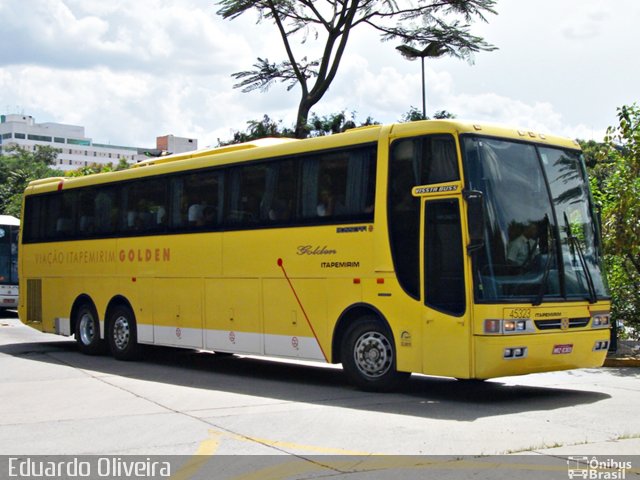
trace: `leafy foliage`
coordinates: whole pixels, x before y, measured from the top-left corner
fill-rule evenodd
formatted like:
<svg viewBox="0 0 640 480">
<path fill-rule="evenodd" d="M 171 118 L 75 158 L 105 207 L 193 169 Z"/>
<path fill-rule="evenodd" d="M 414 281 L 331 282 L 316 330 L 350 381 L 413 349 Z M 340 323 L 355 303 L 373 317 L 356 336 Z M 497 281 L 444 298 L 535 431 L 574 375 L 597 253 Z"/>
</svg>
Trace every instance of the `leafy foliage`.
<svg viewBox="0 0 640 480">
<path fill-rule="evenodd" d="M 369 116 L 363 122 L 357 123 L 355 111 L 348 115 L 343 111 L 320 117 L 312 113 L 310 120 L 304 127 L 307 136 L 314 137 L 323 136 L 343 132 L 349 129 L 358 127 L 379 124 Z M 277 138 L 280 137 L 295 137 L 295 129 L 284 126 L 281 120 L 275 121 L 265 114 L 261 120 L 251 120 L 247 122 L 247 129 L 243 132 L 235 131 L 231 140 L 224 140 L 218 139 L 218 146 L 223 146 L 251 141 L 262 138 L 271 137 Z"/>
<path fill-rule="evenodd" d="M 403 122 L 408 122 L 424 120 L 429 120 L 430 118 L 423 115 L 422 111 L 417 108 L 418 107 L 411 106 L 409 111 L 404 114 L 403 115 L 400 121 Z M 457 117 L 453 114 L 445 110 L 435 112 L 433 118 L 436 119 L 453 119 Z"/>
<path fill-rule="evenodd" d="M 52 168 L 55 163 L 59 150 L 48 146 L 36 146 L 34 152 L 19 146 L 10 147 L 9 155 L 0 156 L 0 211 L 4 214 L 20 217 L 23 193 L 29 182 L 38 179 L 62 175 L 62 171 Z"/>
<path fill-rule="evenodd" d="M 64 176 L 71 177 L 79 177 L 93 174 L 110 172 L 128 169 L 130 166 L 126 159 L 120 157 L 118 164 L 114 165 L 113 163 L 101 164 L 96 163 L 86 166 L 80 168 L 75 170 L 66 171 Z"/>
<path fill-rule="evenodd" d="M 95 164 L 75 170 L 64 172 L 54 168 L 60 150 L 49 146 L 36 146 L 34 151 L 18 146 L 13 146 L 8 149 L 9 154 L 0 156 L 0 212 L 20 218 L 23 194 L 30 181 L 50 177 L 74 177 L 125 169 L 130 167 L 127 161 L 121 158 L 117 165 L 109 164 L 103 165 Z"/>
<path fill-rule="evenodd" d="M 605 144 L 584 143 L 586 163 L 590 168 L 592 190 L 597 203 L 601 204 L 602 212 L 603 240 L 608 274 L 613 300 L 613 318 L 624 321 L 625 325 L 634 329 L 637 336 L 640 332 L 640 108 L 634 104 L 618 108 L 618 126 L 608 128 Z"/>
<path fill-rule="evenodd" d="M 217 13 L 225 19 L 235 19 L 248 12 L 257 12 L 259 22 L 265 21 L 273 23 L 277 29 L 286 52 L 286 61 L 272 62 L 265 58 L 258 58 L 252 69 L 232 74 L 238 82 L 235 86 L 245 92 L 256 90 L 267 91 L 275 82 L 284 82 L 290 91 L 296 84 L 300 86 L 301 94 L 294 133 L 296 137 L 303 138 L 309 133 L 306 127 L 311 108 L 321 100 L 335 78 L 351 33 L 354 29 L 368 27 L 378 32 L 383 41 L 399 41 L 406 45 L 436 45 L 440 54 L 469 60 L 475 52 L 495 50 L 483 38 L 470 34 L 470 23 L 475 20 L 486 21 L 486 14 L 495 14 L 495 0 L 418 0 L 414 2 L 387 0 L 349 0 L 341 2 L 330 0 L 219 0 Z M 309 59 L 293 50 L 296 39 L 305 51 L 309 51 L 307 43 L 317 41 L 322 52 L 318 59 Z"/>
<path fill-rule="evenodd" d="M 251 120 L 247 121 L 247 128 L 244 132 L 234 131 L 231 140 L 222 140 L 218 138 L 218 147 L 235 144 L 243 143 L 262 138 L 273 137 L 273 138 L 284 137 L 294 137 L 292 129 L 282 126 L 282 120 L 275 121 L 265 114 L 261 120 Z"/>
<path fill-rule="evenodd" d="M 308 137 L 315 137 L 344 132 L 350 129 L 364 126 L 375 125 L 381 123 L 369 116 L 363 121 L 357 121 L 355 111 L 347 114 L 344 110 L 324 116 L 312 115 L 305 128 Z M 234 131 L 231 139 L 227 140 L 218 139 L 218 147 L 251 141 L 262 138 L 271 137 L 275 138 L 282 137 L 295 137 L 294 127 L 289 128 L 283 125 L 281 120 L 275 121 L 265 114 L 261 120 L 253 120 L 247 121 L 247 128 L 244 132 Z M 421 111 L 412 106 L 409 111 L 402 115 L 401 121 L 404 122 L 424 120 Z M 457 118 L 456 116 L 445 110 L 435 112 L 433 119 L 441 119 Z"/>
</svg>

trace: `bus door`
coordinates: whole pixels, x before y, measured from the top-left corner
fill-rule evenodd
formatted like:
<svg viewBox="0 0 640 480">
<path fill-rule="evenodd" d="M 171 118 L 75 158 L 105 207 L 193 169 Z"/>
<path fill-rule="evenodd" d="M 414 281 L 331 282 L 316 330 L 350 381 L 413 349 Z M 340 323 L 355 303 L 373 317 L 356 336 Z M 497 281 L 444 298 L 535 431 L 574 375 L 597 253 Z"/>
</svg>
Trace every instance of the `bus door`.
<svg viewBox="0 0 640 480">
<path fill-rule="evenodd" d="M 471 329 L 470 310 L 467 300 L 464 270 L 464 250 L 462 236 L 461 209 L 461 200 L 459 196 L 449 196 L 441 194 L 450 191 L 451 186 L 447 187 L 429 186 L 429 195 L 419 191 L 420 187 L 414 187 L 414 195 L 422 195 L 421 247 L 423 318 L 423 371 L 429 374 L 468 378 L 470 374 L 470 335 Z M 457 184 L 454 189 L 459 191 Z"/>
</svg>

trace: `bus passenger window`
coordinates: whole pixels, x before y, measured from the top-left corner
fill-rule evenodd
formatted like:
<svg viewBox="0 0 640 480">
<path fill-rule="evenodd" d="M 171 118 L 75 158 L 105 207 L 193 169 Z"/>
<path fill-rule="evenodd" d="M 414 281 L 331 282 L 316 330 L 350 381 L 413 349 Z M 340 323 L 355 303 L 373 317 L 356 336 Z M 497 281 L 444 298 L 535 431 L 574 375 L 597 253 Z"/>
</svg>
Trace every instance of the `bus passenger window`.
<svg viewBox="0 0 640 480">
<path fill-rule="evenodd" d="M 66 191 L 48 197 L 47 208 L 48 226 L 46 234 L 48 238 L 63 238 L 73 236 L 75 228 L 74 221 L 76 207 L 74 200 L 76 196 L 74 191 Z"/>
<path fill-rule="evenodd" d="M 416 153 L 417 149 L 415 139 L 404 139 L 394 142 L 391 146 L 391 154 L 389 170 L 388 216 L 391 251 L 397 277 L 403 289 L 414 298 L 420 298 L 419 260 L 420 256 L 419 248 L 420 216 L 420 200 L 412 195 L 412 188 L 420 182 L 419 175 L 420 171 Z"/>
<path fill-rule="evenodd" d="M 456 149 L 453 137 L 446 135 L 436 135 L 438 136 L 425 137 L 423 140 L 422 154 L 423 174 L 422 184 L 434 184 L 454 181 L 459 179 Z"/>
<path fill-rule="evenodd" d="M 166 215 L 166 184 L 164 179 L 152 179 L 133 184 L 127 185 L 124 189 L 124 203 L 126 207 L 125 225 L 126 229 L 141 233 L 157 231 L 163 228 Z"/>
<path fill-rule="evenodd" d="M 265 186 L 264 193 L 260 203 L 260 222 L 270 224 L 281 224 L 290 222 L 294 217 L 293 213 L 296 194 L 296 180 L 294 164 L 291 160 L 281 160 L 283 161 L 272 162 L 266 167 Z"/>
<path fill-rule="evenodd" d="M 223 192 L 222 182 L 223 174 L 219 171 L 201 171 L 197 173 L 176 177 L 171 180 L 171 220 L 170 225 L 172 229 L 211 229 L 220 224 L 221 209 Z"/>
<path fill-rule="evenodd" d="M 242 227 L 243 226 L 259 224 L 261 218 L 260 211 L 261 200 L 265 194 L 266 173 L 267 167 L 261 164 L 242 167 L 233 170 L 231 174 L 230 199 L 229 212 L 228 211 L 227 221 L 232 224 Z"/>
<path fill-rule="evenodd" d="M 92 191 L 94 195 L 94 226 L 96 233 L 101 233 L 106 234 L 113 233 L 117 224 L 117 219 L 119 214 L 117 206 L 117 189 L 113 187 L 102 187 Z"/>
<path fill-rule="evenodd" d="M 317 218 L 330 217 L 344 222 L 353 219 L 364 220 L 372 217 L 375 192 L 375 147 L 360 147 L 337 153 L 327 153 L 305 159 L 302 168 L 302 218 Z"/>
<path fill-rule="evenodd" d="M 424 280 L 425 286 L 425 304 L 440 311 L 458 316 L 463 315 L 466 310 L 462 234 L 458 201 L 454 199 L 427 201 L 425 212 Z"/>
</svg>

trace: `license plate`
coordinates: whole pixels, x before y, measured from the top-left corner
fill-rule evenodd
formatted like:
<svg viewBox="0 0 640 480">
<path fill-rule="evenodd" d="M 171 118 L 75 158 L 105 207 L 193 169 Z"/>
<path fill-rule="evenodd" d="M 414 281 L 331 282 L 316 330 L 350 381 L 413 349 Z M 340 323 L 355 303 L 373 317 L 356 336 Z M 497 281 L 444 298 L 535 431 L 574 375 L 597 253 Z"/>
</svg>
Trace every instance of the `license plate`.
<svg viewBox="0 0 640 480">
<path fill-rule="evenodd" d="M 555 345 L 553 348 L 553 352 L 551 352 L 555 355 L 562 354 L 568 354 L 572 353 L 573 345 L 571 344 L 562 344 L 560 345 Z"/>
</svg>

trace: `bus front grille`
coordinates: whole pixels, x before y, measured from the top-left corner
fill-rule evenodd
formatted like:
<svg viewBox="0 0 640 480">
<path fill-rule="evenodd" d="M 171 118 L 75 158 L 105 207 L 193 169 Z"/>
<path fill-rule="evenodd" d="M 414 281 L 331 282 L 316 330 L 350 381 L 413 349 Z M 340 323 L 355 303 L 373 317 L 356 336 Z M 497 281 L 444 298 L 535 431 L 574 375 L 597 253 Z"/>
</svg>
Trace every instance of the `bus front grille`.
<svg viewBox="0 0 640 480">
<path fill-rule="evenodd" d="M 554 319 L 552 320 L 536 320 L 535 323 L 536 327 L 540 330 L 562 330 L 562 319 Z M 591 318 L 577 318 L 569 319 L 568 328 L 581 328 L 587 326 Z"/>
<path fill-rule="evenodd" d="M 31 322 L 42 323 L 42 279 L 27 279 L 27 322 Z"/>
</svg>

